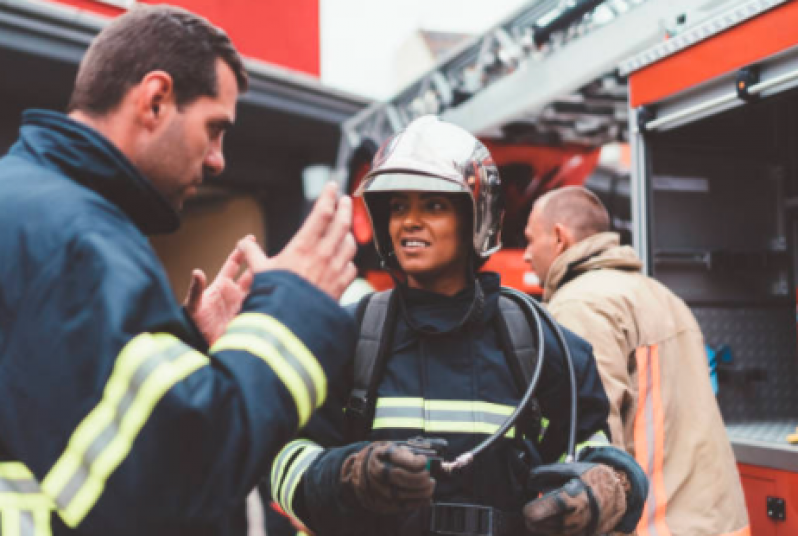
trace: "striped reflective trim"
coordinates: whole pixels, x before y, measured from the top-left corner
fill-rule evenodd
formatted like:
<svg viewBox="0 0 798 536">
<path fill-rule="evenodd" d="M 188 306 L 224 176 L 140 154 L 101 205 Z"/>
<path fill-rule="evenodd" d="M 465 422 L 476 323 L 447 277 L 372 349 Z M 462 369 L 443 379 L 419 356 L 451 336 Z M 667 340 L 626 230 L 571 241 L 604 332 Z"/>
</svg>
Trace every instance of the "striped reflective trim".
<svg viewBox="0 0 798 536">
<path fill-rule="evenodd" d="M 577 445 L 576 448 L 577 453 L 581 450 L 588 447 L 600 447 L 609 446 L 610 442 L 606 434 L 602 431 L 598 431 L 585 441 Z"/>
<path fill-rule="evenodd" d="M 610 445 L 609 439 L 603 431 L 598 431 L 591 436 L 585 441 L 580 443 L 575 446 L 576 459 L 579 460 L 581 451 L 589 447 L 595 448 L 600 447 L 605 447 Z M 564 453 L 559 460 L 561 462 L 565 462 L 568 453 Z"/>
<path fill-rule="evenodd" d="M 51 513 L 54 508 L 53 502 L 43 494 L 39 484 L 32 473 L 21 462 L 2 462 L 0 466 L 0 536 L 51 536 Z"/>
<path fill-rule="evenodd" d="M 128 455 L 136 438 L 157 404 L 169 389 L 192 373 L 209 363 L 208 358 L 167 334 L 142 334 L 130 341 L 120 352 L 99 403 L 79 425 L 72 435 L 64 452 L 42 482 L 42 490 L 55 499 L 60 517 L 73 529 L 82 521 L 99 499 L 109 477 Z"/>
<path fill-rule="evenodd" d="M 226 350 L 236 350 L 251 353 L 267 363 L 289 391 L 297 407 L 300 428 L 306 424 L 313 410 L 320 408 L 326 397 L 327 381 L 324 371 L 314 356 L 294 334 L 274 318 L 258 313 L 246 313 L 240 315 L 233 320 L 225 333 L 211 349 L 213 353 Z"/>
<path fill-rule="evenodd" d="M 497 431 L 515 409 L 513 406 L 477 401 L 426 400 L 422 398 L 393 398 L 388 397 L 377 400 L 373 429 L 415 429 L 432 432 L 483 434 L 488 435 Z M 514 437 L 514 428 L 510 428 L 505 437 Z"/>
<path fill-rule="evenodd" d="M 317 446 L 312 441 L 302 439 L 293 441 L 287 445 L 280 451 L 272 465 L 272 469 L 270 477 L 270 481 L 273 499 L 279 503 L 277 495 L 282 483 L 285 478 L 285 472 L 291 460 L 300 452 L 306 448 Z"/>
<path fill-rule="evenodd" d="M 296 490 L 302 477 L 309 466 L 323 451 L 321 447 L 310 441 L 304 440 L 297 440 L 286 446 L 279 454 L 273 465 L 271 476 L 271 485 L 273 498 L 280 506 L 285 513 L 296 518 L 293 508 L 293 502 Z"/>
<path fill-rule="evenodd" d="M 637 528 L 640 536 L 672 536 L 666 522 L 667 498 L 663 480 L 664 436 L 664 422 L 662 405 L 658 345 L 653 345 L 636 349 L 639 395 L 634 427 L 635 458 L 646 474 L 650 483 L 649 490 L 642 516 Z"/>
</svg>

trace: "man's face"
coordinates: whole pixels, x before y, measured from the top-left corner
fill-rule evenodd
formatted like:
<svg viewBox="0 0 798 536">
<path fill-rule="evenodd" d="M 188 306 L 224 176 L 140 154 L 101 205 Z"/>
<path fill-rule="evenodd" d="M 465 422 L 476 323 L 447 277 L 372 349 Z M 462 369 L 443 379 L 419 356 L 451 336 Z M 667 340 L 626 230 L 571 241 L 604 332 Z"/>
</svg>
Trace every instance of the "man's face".
<svg viewBox="0 0 798 536">
<path fill-rule="evenodd" d="M 205 177 L 218 175 L 223 171 L 225 164 L 222 148 L 224 133 L 234 124 L 238 87 L 233 71 L 221 60 L 216 61 L 218 91 L 216 97 L 202 96 L 174 111 L 149 141 L 137 164 L 143 173 L 176 210 L 181 210 L 186 199 L 194 195 Z"/>
<path fill-rule="evenodd" d="M 525 229 L 525 234 L 528 244 L 524 254 L 524 259 L 540 279 L 541 287 L 545 283 L 549 270 L 552 264 L 562 251 L 553 228 L 546 225 L 539 206 L 537 204 L 531 214 Z"/>
<path fill-rule="evenodd" d="M 440 193 L 410 192 L 393 193 L 390 200 L 389 232 L 396 258 L 403 271 L 407 274 L 411 282 L 439 283 L 438 279 L 452 277 L 463 278 L 465 273 L 466 250 L 461 238 L 460 224 L 456 208 L 451 198 Z"/>
</svg>

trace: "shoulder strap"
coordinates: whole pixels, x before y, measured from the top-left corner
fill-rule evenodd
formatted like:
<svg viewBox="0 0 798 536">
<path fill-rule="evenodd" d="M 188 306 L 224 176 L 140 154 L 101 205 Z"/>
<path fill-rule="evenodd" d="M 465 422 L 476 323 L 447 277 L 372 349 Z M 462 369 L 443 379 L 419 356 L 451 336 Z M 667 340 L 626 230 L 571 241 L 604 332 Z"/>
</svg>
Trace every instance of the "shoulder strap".
<svg viewBox="0 0 798 536">
<path fill-rule="evenodd" d="M 390 336 L 385 337 L 385 329 L 388 325 L 392 291 L 388 290 L 373 294 L 363 299 L 356 310 L 356 319 L 359 324 L 359 337 L 356 347 L 353 365 L 353 385 L 346 408 L 347 434 L 348 438 L 353 441 L 365 439 L 370 429 L 373 416 L 374 393 L 378 379 L 374 376 L 381 373 L 375 370 L 381 351 L 385 352 L 385 345 Z"/>
<path fill-rule="evenodd" d="M 525 391 L 531 379 L 537 364 L 538 352 L 538 344 L 543 344 L 543 341 L 537 341 L 530 324 L 530 320 L 519 304 L 512 299 L 502 295 L 499 299 L 499 316 L 497 324 L 508 364 L 514 377 L 518 379 L 516 383 L 521 393 Z M 521 415 L 517 423 L 518 428 L 522 431 L 524 436 L 536 442 L 539 437 L 541 428 L 542 416 L 537 398 L 533 397 L 526 409 Z"/>
<path fill-rule="evenodd" d="M 353 391 L 361 391 L 365 394 L 370 383 L 379 349 L 388 313 L 388 308 L 392 290 L 387 290 L 371 295 L 364 307 L 360 307 L 358 313 L 362 310 L 362 315 L 359 315 L 360 331 L 355 353 L 354 366 L 354 376 Z"/>
<path fill-rule="evenodd" d="M 537 345 L 526 315 L 518 304 L 510 298 L 500 295 L 499 302 L 499 309 L 506 326 L 513 352 L 519 363 L 524 379 L 524 385 L 528 384 L 535 368 L 537 356 Z"/>
</svg>

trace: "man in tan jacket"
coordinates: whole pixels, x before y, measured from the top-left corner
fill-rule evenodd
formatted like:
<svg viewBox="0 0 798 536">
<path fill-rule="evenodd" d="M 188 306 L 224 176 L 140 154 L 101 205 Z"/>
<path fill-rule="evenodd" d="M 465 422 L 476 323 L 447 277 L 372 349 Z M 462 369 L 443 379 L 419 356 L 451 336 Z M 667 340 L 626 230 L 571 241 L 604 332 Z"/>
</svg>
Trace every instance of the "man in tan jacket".
<svg viewBox="0 0 798 536">
<path fill-rule="evenodd" d="M 632 248 L 620 245 L 618 234 L 610 233 L 608 212 L 597 197 L 583 187 L 567 187 L 548 193 L 535 202 L 525 233 L 529 243 L 524 257 L 542 281 L 545 301 L 556 320 L 591 343 L 611 406 L 609 421 L 613 443 L 634 455 L 649 477 L 650 491 L 637 533 L 642 536 L 750 536 L 745 502 L 733 454 L 710 383 L 702 333 L 687 305 L 661 284 L 641 273 L 642 264 Z"/>
</svg>

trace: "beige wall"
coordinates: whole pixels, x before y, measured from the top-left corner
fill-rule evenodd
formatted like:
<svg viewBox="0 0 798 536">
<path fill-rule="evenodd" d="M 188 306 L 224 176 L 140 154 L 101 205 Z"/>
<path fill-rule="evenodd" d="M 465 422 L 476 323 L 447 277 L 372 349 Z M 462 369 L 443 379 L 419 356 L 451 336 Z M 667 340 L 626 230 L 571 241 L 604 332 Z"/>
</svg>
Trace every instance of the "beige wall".
<svg viewBox="0 0 798 536">
<path fill-rule="evenodd" d="M 259 243 L 264 247 L 265 233 L 265 215 L 261 207 L 254 198 L 242 196 L 206 200 L 194 206 L 188 206 L 183 214 L 181 228 L 176 234 L 151 238 L 151 243 L 164 265 L 178 301 L 183 302 L 190 280 L 192 269 L 197 268 L 204 270 L 210 283 L 239 239 L 248 234 L 256 235 Z"/>
</svg>

